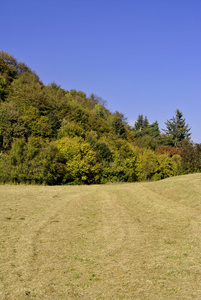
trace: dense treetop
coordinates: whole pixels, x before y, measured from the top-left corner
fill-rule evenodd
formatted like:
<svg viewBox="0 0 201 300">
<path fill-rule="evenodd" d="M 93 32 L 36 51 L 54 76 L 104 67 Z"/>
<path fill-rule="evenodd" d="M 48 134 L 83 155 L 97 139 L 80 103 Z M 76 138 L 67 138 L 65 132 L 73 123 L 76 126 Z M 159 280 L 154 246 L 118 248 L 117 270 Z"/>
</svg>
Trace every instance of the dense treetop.
<svg viewBox="0 0 201 300">
<path fill-rule="evenodd" d="M 158 122 L 150 124 L 147 117 L 140 114 L 133 127 L 129 127 L 123 114 L 117 111 L 113 113 L 106 108 L 106 102 L 101 98 L 93 94 L 88 97 L 81 91 L 63 89 L 54 82 L 46 86 L 42 83 L 36 73 L 24 64 L 19 62 L 10 54 L 0 51 L 0 178 L 0 182 L 16 182 L 54 184 L 82 184 L 101 183 L 119 181 L 130 182 L 138 180 L 155 180 L 177 175 L 201 170 L 201 147 L 190 142 L 190 129 L 181 113 L 177 108 L 176 116 L 166 122 L 167 129 L 160 133 Z"/>
</svg>

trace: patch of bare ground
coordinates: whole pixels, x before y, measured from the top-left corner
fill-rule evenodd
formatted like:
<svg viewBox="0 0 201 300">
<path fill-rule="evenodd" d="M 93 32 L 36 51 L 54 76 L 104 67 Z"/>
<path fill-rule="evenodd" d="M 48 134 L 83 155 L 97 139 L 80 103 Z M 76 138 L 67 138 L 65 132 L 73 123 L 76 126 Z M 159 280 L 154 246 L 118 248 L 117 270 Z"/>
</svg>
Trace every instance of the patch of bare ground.
<svg viewBox="0 0 201 300">
<path fill-rule="evenodd" d="M 201 184 L 201 173 L 173 178 L 155 183 L 142 183 L 111 185 L 51 187 L 37 186 L 0 186 L 0 254 L 1 258 L 0 273 L 0 299 L 109 299 L 201 299 Z"/>
</svg>

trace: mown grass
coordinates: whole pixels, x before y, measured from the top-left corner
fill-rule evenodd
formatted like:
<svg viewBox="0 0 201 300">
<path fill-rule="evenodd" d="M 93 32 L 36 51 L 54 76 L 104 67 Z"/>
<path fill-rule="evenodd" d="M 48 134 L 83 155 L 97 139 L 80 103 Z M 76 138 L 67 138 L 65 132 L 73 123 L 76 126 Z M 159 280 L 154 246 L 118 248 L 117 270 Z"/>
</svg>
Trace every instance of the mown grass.
<svg viewBox="0 0 201 300">
<path fill-rule="evenodd" d="M 175 299 L 201 299 L 201 173 L 171 178 L 159 182 L 107 185 L 54 187 L 38 186 L 14 186 L 8 185 L 0 186 L 0 254 L 1 258 L 0 273 L 0 299 Z"/>
</svg>

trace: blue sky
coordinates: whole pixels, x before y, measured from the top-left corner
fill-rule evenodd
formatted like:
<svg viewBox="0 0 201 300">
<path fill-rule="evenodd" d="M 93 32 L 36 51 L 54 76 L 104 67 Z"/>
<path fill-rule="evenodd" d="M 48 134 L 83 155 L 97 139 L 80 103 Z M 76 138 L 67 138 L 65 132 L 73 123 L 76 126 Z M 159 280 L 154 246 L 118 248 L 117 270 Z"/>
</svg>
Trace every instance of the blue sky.
<svg viewBox="0 0 201 300">
<path fill-rule="evenodd" d="M 135 121 L 139 114 L 147 115 L 148 119 L 151 123 L 157 120 L 161 129 L 165 127 L 164 122 L 174 116 L 177 108 L 183 112 L 184 117 L 191 128 L 192 140 L 197 143 L 201 143 L 201 10 L 201 0 L 195 0 L 39 0 L 1 0 L 1 24 L 0 49 L 10 53 L 20 61 L 24 62 L 39 75 L 40 79 L 46 84 L 54 81 L 65 89 L 77 89 L 85 92 L 88 96 L 93 93 L 108 101 L 108 108 L 113 112 L 117 110 L 125 115 L 128 121 Z"/>
</svg>

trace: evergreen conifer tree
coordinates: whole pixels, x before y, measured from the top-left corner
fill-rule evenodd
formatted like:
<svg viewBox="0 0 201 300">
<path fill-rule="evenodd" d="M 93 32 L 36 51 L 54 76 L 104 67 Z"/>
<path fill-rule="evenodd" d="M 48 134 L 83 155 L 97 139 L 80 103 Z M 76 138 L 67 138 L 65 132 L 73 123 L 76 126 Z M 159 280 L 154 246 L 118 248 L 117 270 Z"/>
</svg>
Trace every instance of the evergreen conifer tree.
<svg viewBox="0 0 201 300">
<path fill-rule="evenodd" d="M 171 146 L 178 147 L 181 142 L 185 139 L 189 139 L 191 135 L 191 133 L 189 132 L 191 129 L 187 123 L 186 125 L 186 121 L 184 117 L 183 119 L 183 115 L 182 112 L 177 109 L 176 112 L 176 116 L 169 120 L 165 123 L 167 129 L 163 129 L 163 130 L 169 138 L 169 143 Z"/>
</svg>

